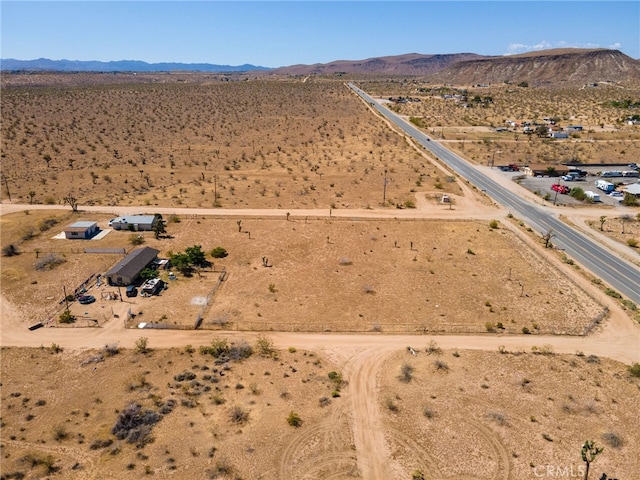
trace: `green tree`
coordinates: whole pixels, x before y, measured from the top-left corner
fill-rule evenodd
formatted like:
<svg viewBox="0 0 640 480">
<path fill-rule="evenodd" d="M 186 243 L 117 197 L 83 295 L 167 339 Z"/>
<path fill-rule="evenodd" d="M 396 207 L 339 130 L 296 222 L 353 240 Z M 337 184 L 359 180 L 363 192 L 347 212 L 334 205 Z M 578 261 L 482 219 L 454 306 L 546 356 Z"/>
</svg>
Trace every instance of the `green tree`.
<svg viewBox="0 0 640 480">
<path fill-rule="evenodd" d="M 190 264 L 197 267 L 205 267 L 210 263 L 206 259 L 205 254 L 206 253 L 202 251 L 202 247 L 199 245 L 194 245 L 185 249 L 185 253 L 187 257 Z"/>
<path fill-rule="evenodd" d="M 187 254 L 180 252 L 176 253 L 169 253 L 170 264 L 181 273 L 186 276 L 191 276 L 193 272 L 193 267 L 190 262 Z"/>
<path fill-rule="evenodd" d="M 539 137 L 546 137 L 548 134 L 548 128 L 544 125 L 538 125 L 535 130 L 535 134 Z"/>
<path fill-rule="evenodd" d="M 158 277 L 158 271 L 154 269 L 148 268 L 146 268 L 141 271 L 139 275 L 142 280 L 144 281 Z"/>
<path fill-rule="evenodd" d="M 163 236 L 166 232 L 166 225 L 163 219 L 161 214 L 156 213 L 155 216 L 155 220 L 153 224 L 152 230 L 154 234 L 155 239 L 158 239 L 162 234 Z"/>
</svg>

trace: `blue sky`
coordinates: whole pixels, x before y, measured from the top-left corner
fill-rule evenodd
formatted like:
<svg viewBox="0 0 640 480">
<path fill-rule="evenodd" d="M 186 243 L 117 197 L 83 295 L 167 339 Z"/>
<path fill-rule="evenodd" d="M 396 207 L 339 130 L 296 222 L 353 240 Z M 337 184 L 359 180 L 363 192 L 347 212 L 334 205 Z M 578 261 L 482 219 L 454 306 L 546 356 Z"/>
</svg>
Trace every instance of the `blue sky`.
<svg viewBox="0 0 640 480">
<path fill-rule="evenodd" d="M 27 60 L 39 58 L 82 60 L 141 60 L 149 62 L 209 63 L 227 65 L 251 64 L 269 67 L 330 62 L 334 60 L 356 60 L 380 56 L 414 53 L 430 54 L 471 52 L 486 55 L 501 55 L 557 47 L 615 48 L 634 58 L 640 58 L 640 1 L 494 1 L 286 1 L 124 1 L 2 1 L 0 5 L 0 57 Z"/>
</svg>

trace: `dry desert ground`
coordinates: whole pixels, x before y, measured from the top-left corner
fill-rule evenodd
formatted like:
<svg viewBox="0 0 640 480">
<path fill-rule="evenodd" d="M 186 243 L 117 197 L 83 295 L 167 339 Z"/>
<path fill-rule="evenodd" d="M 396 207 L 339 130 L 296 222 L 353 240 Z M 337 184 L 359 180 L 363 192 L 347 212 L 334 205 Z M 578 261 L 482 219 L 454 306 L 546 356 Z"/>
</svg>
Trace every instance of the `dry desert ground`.
<svg viewBox="0 0 640 480">
<path fill-rule="evenodd" d="M 319 479 L 529 479 L 584 475 L 580 449 L 585 439 L 605 448 L 591 466 L 591 478 L 635 478 L 640 474 L 638 408 L 640 347 L 637 307 L 607 294 L 606 286 L 561 253 L 544 247 L 539 236 L 380 120 L 344 86 L 344 79 L 248 79 L 233 82 L 206 76 L 91 77 L 3 77 L 1 246 L 15 245 L 17 255 L 1 257 L 1 478 L 118 479 L 122 478 Z M 421 103 L 392 106 L 482 168 L 497 149 L 515 161 L 564 161 L 573 154 L 586 163 L 629 161 L 638 157 L 638 131 L 618 121 L 624 114 L 609 103 L 638 93 L 634 90 L 536 91 L 503 87 L 473 93 L 494 99 L 466 110 L 425 91 Z M 90 305 L 70 304 L 76 323 L 59 324 L 64 286 L 69 292 L 93 274 L 106 272 L 122 255 L 83 252 L 85 248 L 130 249 L 139 241 L 166 256 L 199 244 L 212 264 L 188 276 L 177 273 L 159 297 L 107 299 L 117 288 L 86 284 L 98 301 Z M 73 220 L 95 220 L 105 232 L 114 215 L 160 212 L 167 221 L 167 235 L 111 231 L 96 241 L 54 239 Z M 584 136 L 561 143 L 491 132 L 503 119 L 545 116 L 593 126 Z M 637 254 L 616 231 L 618 215 L 610 208 L 557 208 L 555 212 L 634 262 Z M 363 89 L 381 98 L 416 95 L 416 85 L 395 79 L 361 84 Z M 170 330 L 135 328 L 140 323 L 170 325 Z M 228 250 L 225 259 L 209 256 L 215 246 Z M 80 213 L 73 213 L 64 198 L 78 200 Z M 536 198 L 511 181 L 505 187 Z M 31 332 L 27 327 L 39 321 L 47 326 Z M 201 300 L 211 293 L 213 302 L 203 307 Z M 626 228 L 639 228 L 632 214 Z M 610 217 L 600 232 L 600 216 Z M 202 314 L 200 330 L 191 328 Z"/>
</svg>

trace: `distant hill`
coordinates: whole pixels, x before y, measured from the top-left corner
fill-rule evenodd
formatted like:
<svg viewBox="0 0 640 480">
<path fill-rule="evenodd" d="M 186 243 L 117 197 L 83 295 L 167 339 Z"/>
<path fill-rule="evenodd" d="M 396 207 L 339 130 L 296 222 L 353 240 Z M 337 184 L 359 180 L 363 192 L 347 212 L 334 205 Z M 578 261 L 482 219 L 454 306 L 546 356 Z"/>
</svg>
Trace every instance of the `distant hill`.
<svg viewBox="0 0 640 480">
<path fill-rule="evenodd" d="M 70 72 L 157 72 L 180 71 L 215 72 L 242 72 L 247 71 L 270 70 L 269 68 L 247 64 L 235 66 L 203 63 L 148 63 L 143 61 L 125 60 L 105 62 L 97 61 L 55 60 L 42 58 L 35 60 L 0 59 L 0 70 L 7 71 L 47 71 Z"/>
<path fill-rule="evenodd" d="M 256 72 L 284 75 L 386 75 L 423 76 L 436 83 L 447 83 L 461 85 L 507 83 L 526 83 L 531 86 L 583 85 L 588 83 L 640 81 L 640 62 L 616 50 L 602 49 L 554 49 L 507 56 L 483 56 L 472 53 L 442 54 L 409 54 L 371 58 L 363 60 L 341 60 L 323 64 L 285 66 L 275 69 L 247 64 L 235 66 L 206 64 L 168 63 L 150 63 L 126 60 L 107 62 L 39 59 L 27 61 L 8 59 L 0 60 L 0 70 L 9 71 L 103 72 Z"/>
<path fill-rule="evenodd" d="M 378 74 L 420 76 L 433 74 L 459 61 L 484 58 L 478 54 L 468 53 L 429 55 L 413 53 L 401 55 L 371 58 L 363 60 L 341 60 L 323 64 L 285 66 L 271 71 L 276 74 L 301 75 L 332 74 Z"/>
<path fill-rule="evenodd" d="M 465 84 L 516 83 L 527 82 L 530 86 L 559 85 L 583 85 L 588 83 L 634 81 L 640 81 L 640 61 L 632 58 L 616 50 L 602 49 L 554 49 L 507 56 L 487 57 L 460 61 L 434 74 L 430 79 L 440 83 Z"/>
</svg>

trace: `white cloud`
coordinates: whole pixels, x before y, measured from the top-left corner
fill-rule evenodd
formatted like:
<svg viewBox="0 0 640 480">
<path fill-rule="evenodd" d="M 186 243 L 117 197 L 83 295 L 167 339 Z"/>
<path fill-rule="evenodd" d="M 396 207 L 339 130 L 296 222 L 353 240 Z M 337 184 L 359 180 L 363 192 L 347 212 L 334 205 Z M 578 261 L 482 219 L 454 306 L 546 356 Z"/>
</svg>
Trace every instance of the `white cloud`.
<svg viewBox="0 0 640 480">
<path fill-rule="evenodd" d="M 622 45 L 618 42 L 604 46 L 600 44 L 594 43 L 569 42 L 562 40 L 553 43 L 543 40 L 535 44 L 512 43 L 508 45 L 506 53 L 503 55 L 512 55 L 532 51 L 536 51 L 557 48 L 575 48 L 594 49 L 599 48 L 620 49 Z"/>
</svg>

